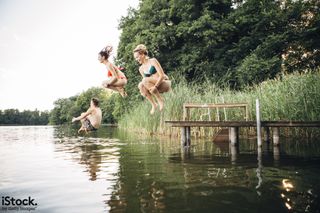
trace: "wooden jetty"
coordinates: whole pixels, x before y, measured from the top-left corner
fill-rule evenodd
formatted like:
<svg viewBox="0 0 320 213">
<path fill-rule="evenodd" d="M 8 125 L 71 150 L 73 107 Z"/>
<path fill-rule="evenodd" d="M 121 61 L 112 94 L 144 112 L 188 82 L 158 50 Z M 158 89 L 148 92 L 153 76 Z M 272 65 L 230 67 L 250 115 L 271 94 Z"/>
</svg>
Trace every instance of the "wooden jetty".
<svg viewBox="0 0 320 213">
<path fill-rule="evenodd" d="M 184 146 L 189 146 L 191 143 L 191 127 L 229 127 L 229 140 L 232 145 L 236 145 L 238 143 L 239 135 L 239 127 L 256 127 L 257 125 L 256 121 L 165 121 L 165 123 L 172 127 L 181 127 L 181 141 Z M 320 127 L 320 121 L 311 121 L 307 122 L 303 121 L 261 121 L 261 127 L 266 129 L 267 137 L 269 139 L 270 129 L 268 128 L 272 128 L 272 132 L 273 136 L 272 135 L 274 145 L 279 145 L 279 137 L 280 127 Z"/>
<path fill-rule="evenodd" d="M 281 127 L 320 127 L 320 121 L 258 121 L 248 121 L 248 104 L 244 103 L 240 103 L 236 104 L 184 104 L 183 115 L 183 120 L 175 121 L 165 121 L 165 123 L 172 127 L 181 127 L 181 142 L 182 146 L 191 146 L 191 127 L 224 127 L 229 129 L 229 142 L 233 145 L 237 145 L 239 140 L 239 127 L 260 127 L 265 129 L 266 135 L 266 140 L 269 140 L 270 136 L 270 129 L 272 129 L 272 136 L 274 146 L 279 145 L 279 136 Z M 245 120 L 239 121 L 189 121 L 190 113 L 189 109 L 192 108 L 238 108 L 244 109 L 245 115 Z M 258 142 L 258 146 L 261 146 L 261 142 Z"/>
</svg>

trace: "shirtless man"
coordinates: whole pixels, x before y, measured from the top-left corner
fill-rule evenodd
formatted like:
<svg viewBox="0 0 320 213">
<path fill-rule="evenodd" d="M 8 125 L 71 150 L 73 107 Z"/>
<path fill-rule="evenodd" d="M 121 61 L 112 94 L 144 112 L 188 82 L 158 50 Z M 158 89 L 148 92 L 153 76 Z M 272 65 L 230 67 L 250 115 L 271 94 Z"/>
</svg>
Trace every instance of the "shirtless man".
<svg viewBox="0 0 320 213">
<path fill-rule="evenodd" d="M 78 131 L 79 134 L 81 131 L 85 131 L 86 133 L 89 131 L 94 131 L 98 129 L 100 127 L 102 119 L 102 113 L 100 108 L 99 107 L 99 100 L 95 98 L 92 98 L 91 100 L 89 109 L 86 111 L 87 112 L 81 113 L 81 115 L 75 118 L 75 117 L 72 118 L 72 122 L 78 121 L 80 120 L 82 124 L 82 125 Z"/>
</svg>

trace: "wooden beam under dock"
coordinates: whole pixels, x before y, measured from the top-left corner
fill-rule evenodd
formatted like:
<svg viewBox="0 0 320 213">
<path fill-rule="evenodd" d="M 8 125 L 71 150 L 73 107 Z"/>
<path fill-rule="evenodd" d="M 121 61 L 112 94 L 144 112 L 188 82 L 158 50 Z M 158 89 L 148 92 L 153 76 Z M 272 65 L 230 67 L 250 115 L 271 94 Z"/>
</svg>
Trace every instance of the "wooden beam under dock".
<svg viewBox="0 0 320 213">
<path fill-rule="evenodd" d="M 191 127 L 229 127 L 229 140 L 232 145 L 238 144 L 239 136 L 239 127 L 257 127 L 256 121 L 187 121 L 165 121 L 166 124 L 172 127 L 181 127 L 181 142 L 183 146 L 190 146 L 191 142 Z M 279 145 L 279 137 L 280 127 L 320 127 L 320 121 L 261 121 L 261 127 L 266 129 L 268 135 L 270 131 L 268 129 L 270 126 L 272 129 L 272 136 L 274 145 Z"/>
</svg>

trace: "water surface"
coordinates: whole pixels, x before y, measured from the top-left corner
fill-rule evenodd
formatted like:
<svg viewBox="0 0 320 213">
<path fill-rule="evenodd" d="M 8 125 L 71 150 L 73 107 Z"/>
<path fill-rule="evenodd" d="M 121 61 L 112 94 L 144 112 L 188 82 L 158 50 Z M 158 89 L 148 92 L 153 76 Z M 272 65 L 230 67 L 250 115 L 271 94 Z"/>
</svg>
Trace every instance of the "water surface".
<svg viewBox="0 0 320 213">
<path fill-rule="evenodd" d="M 9 196 L 16 199 L 24 199 L 30 197 L 37 203 L 30 212 L 320 212 L 320 187 L 319 182 L 320 166 L 320 141 L 307 141 L 302 139 L 282 140 L 280 148 L 275 148 L 271 145 L 264 144 L 263 148 L 258 152 L 254 140 L 241 140 L 239 149 L 230 149 L 227 143 L 214 143 L 210 140 L 193 140 L 190 149 L 181 149 L 179 139 L 172 139 L 133 134 L 110 127 L 103 127 L 96 132 L 83 136 L 77 135 L 76 129 L 65 126 L 37 126 L 21 127 L 12 126 L 8 127 L 0 127 L 0 194 L 2 198 Z M 6 205 L 0 204 L 0 212 L 17 212 L 3 209 Z"/>
</svg>

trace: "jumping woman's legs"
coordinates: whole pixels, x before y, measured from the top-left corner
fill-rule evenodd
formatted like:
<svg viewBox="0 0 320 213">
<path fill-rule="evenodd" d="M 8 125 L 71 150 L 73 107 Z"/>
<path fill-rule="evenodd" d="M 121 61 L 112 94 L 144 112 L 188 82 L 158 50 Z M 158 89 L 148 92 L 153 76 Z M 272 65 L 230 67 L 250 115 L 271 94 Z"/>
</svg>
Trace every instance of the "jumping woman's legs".
<svg viewBox="0 0 320 213">
<path fill-rule="evenodd" d="M 146 89 L 148 89 L 148 91 L 154 86 L 157 81 L 157 79 L 150 77 L 146 78 L 144 78 L 142 82 Z M 157 89 L 153 92 L 153 94 L 156 98 L 157 101 L 159 105 L 159 109 L 161 112 L 164 106 L 164 102 L 162 97 Z"/>
<path fill-rule="evenodd" d="M 102 86 L 104 87 L 120 93 L 122 97 L 123 97 L 127 96 L 126 91 L 125 93 L 124 87 L 127 83 L 127 79 L 117 79 L 116 81 L 111 84 L 109 84 L 110 81 L 109 80 L 103 81 Z"/>
<path fill-rule="evenodd" d="M 140 82 L 138 86 L 140 92 L 142 96 L 146 97 L 147 100 L 151 103 L 152 107 L 151 112 L 150 110 L 150 114 L 154 114 L 155 110 L 157 106 L 156 102 L 153 99 L 151 94 L 147 88 L 143 85 L 143 82 Z"/>
</svg>

